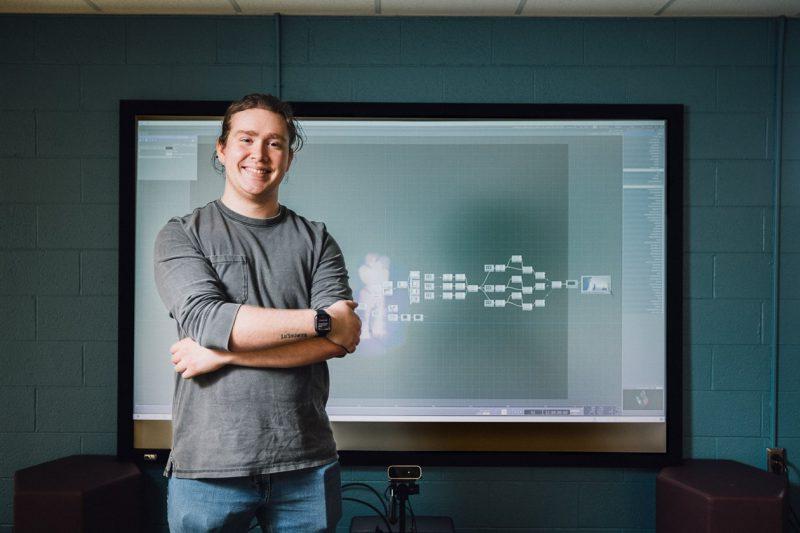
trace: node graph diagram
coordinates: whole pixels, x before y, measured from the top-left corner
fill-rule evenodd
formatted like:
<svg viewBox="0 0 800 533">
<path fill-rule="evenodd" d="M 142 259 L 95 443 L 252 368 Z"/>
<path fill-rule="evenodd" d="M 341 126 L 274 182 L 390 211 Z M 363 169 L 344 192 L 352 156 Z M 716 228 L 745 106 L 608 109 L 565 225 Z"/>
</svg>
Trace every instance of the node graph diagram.
<svg viewBox="0 0 800 533">
<path fill-rule="evenodd" d="M 359 313 L 362 317 L 362 338 L 379 338 L 387 335 L 387 322 L 421 323 L 425 321 L 425 305 L 436 302 L 446 302 L 453 305 L 473 305 L 479 302 L 483 308 L 494 310 L 508 308 L 524 312 L 546 309 L 548 297 L 557 292 L 576 291 L 588 295 L 612 295 L 611 275 L 583 275 L 578 279 L 551 279 L 545 270 L 537 270 L 534 264 L 526 264 L 522 254 L 511 255 L 505 263 L 483 263 L 483 277 L 471 278 L 463 271 L 433 272 L 421 270 L 409 270 L 405 278 L 396 280 L 389 279 L 391 261 L 388 257 L 372 253 L 367 255 L 358 270 L 359 276 L 364 285 L 358 295 Z M 387 303 L 387 299 L 403 294 L 403 304 Z"/>
</svg>

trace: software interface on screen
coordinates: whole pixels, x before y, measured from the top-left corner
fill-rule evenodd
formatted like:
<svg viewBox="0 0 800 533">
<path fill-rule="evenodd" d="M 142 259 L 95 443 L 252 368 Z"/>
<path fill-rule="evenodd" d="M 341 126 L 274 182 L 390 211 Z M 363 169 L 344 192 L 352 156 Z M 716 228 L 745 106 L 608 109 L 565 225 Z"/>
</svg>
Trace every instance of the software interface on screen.
<svg viewBox="0 0 800 533">
<path fill-rule="evenodd" d="M 310 219 L 323 221 L 343 249 L 363 328 L 357 353 L 329 362 L 332 389 L 327 411 L 333 421 L 663 422 L 665 418 L 665 127 L 664 121 L 420 120 L 314 120 L 301 120 L 307 143 L 296 156 L 279 195 L 281 203 Z M 137 172 L 134 419 L 170 419 L 174 375 L 168 350 L 178 334 L 155 290 L 152 261 L 154 237 L 167 220 L 220 197 L 225 180 L 210 164 L 219 120 L 139 120 L 138 125 Z"/>
</svg>

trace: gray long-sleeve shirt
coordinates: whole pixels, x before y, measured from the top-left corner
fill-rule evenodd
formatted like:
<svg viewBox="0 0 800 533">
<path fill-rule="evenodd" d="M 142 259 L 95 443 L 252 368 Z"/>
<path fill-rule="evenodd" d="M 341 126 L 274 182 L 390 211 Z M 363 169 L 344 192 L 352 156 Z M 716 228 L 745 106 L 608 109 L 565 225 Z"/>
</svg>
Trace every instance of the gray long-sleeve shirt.
<svg viewBox="0 0 800 533">
<path fill-rule="evenodd" d="M 318 309 L 352 297 L 342 252 L 323 224 L 309 221 L 283 206 L 276 217 L 264 220 L 248 218 L 232 211 L 216 200 L 184 217 L 171 219 L 158 235 L 155 245 L 155 278 L 159 294 L 177 325 L 179 338 L 190 337 L 207 348 L 226 349 L 235 318 L 241 304 L 280 309 Z M 230 366 L 186 380 L 177 374 L 173 403 L 173 445 L 165 474 L 188 478 L 217 478 L 272 473 L 316 466 L 336 460 L 336 449 L 325 408 L 330 383 L 326 362 L 301 367 L 276 369 Z"/>
</svg>

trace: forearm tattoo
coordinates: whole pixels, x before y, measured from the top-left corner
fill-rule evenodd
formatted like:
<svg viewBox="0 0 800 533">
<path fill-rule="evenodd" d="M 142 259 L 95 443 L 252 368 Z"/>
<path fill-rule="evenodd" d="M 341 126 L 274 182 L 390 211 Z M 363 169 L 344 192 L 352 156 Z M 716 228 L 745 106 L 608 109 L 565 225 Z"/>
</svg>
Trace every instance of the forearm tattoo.
<svg viewBox="0 0 800 533">
<path fill-rule="evenodd" d="M 301 339 L 306 338 L 309 336 L 305 333 L 282 333 L 280 337 L 281 340 L 297 339 Z"/>
</svg>

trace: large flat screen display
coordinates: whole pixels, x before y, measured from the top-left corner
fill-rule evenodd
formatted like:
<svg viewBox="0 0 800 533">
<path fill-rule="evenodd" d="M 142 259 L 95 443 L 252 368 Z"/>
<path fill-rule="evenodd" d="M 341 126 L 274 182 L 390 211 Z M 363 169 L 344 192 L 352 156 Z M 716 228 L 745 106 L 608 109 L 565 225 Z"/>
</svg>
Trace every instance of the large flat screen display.
<svg viewBox="0 0 800 533">
<path fill-rule="evenodd" d="M 280 203 L 311 220 L 324 221 L 344 252 L 354 295 L 364 327 L 356 353 L 329 362 L 331 389 L 327 410 L 344 460 L 391 463 L 400 458 L 444 462 L 537 462 L 580 457 L 586 462 L 635 464 L 673 459 L 680 454 L 680 258 L 681 106 L 438 106 L 296 103 L 295 108 L 305 139 L 280 190 Z M 220 198 L 225 178 L 210 164 L 225 104 L 123 102 L 121 292 L 130 291 L 122 303 L 121 374 L 121 447 L 150 454 L 168 448 L 174 380 L 168 347 L 177 339 L 176 327 L 159 298 L 153 277 L 153 241 L 166 221 Z"/>
</svg>

